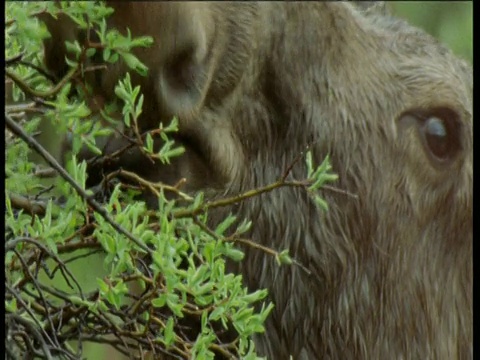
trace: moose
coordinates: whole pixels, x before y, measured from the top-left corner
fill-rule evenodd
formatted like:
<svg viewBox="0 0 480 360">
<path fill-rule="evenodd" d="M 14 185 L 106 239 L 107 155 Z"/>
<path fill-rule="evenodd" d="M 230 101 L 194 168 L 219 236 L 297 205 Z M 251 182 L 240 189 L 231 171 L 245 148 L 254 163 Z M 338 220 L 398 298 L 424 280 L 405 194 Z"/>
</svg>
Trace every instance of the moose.
<svg viewBox="0 0 480 360">
<path fill-rule="evenodd" d="M 308 146 L 317 164 L 328 155 L 338 178 L 334 186 L 342 191 L 320 191 L 329 205 L 328 213 L 318 208 L 302 188 L 283 187 L 228 208 L 212 210 L 208 220 L 214 224 L 230 211 L 255 221 L 248 235 L 255 242 L 276 249 L 287 249 L 308 271 L 296 266 L 280 266 L 270 257 L 254 249 L 245 249 L 245 258 L 231 269 L 241 273 L 248 288 L 267 288 L 275 308 L 266 323 L 265 333 L 254 338 L 259 353 L 269 359 L 379 359 L 464 359 L 473 357 L 473 298 L 472 219 L 473 196 L 472 67 L 428 34 L 381 11 L 343 2 L 112 2 L 107 2 L 114 10 L 107 24 L 125 34 L 129 28 L 133 36 L 148 35 L 155 39 L 152 47 L 133 50 L 135 55 L 150 68 L 147 77 L 131 73 L 133 84 L 141 86 L 145 99 L 140 124 L 142 130 L 152 129 L 176 116 L 180 119 L 178 139 L 187 152 L 172 164 L 174 170 L 167 170 L 167 165 L 136 161 L 143 156 L 140 151 L 127 154 L 117 165 L 137 172 L 146 178 L 172 183 L 186 176 L 188 191 L 208 190 L 212 196 L 233 195 L 274 182 L 291 166 L 289 177 L 300 179 L 306 178 L 307 166 L 296 159 Z M 52 72 L 65 73 L 66 42 L 82 36 L 68 18 L 45 19 L 52 37 L 45 42 L 45 63 Z M 109 64 L 91 83 L 100 98 L 113 100 L 115 84 L 129 71 L 125 63 Z M 109 153 L 121 146 L 121 139 L 104 148 Z"/>
</svg>

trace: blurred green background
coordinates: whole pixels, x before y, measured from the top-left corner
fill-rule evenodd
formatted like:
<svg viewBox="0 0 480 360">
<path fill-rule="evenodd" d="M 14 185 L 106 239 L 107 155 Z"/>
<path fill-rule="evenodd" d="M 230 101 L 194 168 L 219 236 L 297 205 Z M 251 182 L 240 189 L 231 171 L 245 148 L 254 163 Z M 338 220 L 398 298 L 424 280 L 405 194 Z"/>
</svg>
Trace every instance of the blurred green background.
<svg viewBox="0 0 480 360">
<path fill-rule="evenodd" d="M 387 2 L 390 11 L 397 17 L 407 19 L 411 24 L 422 28 L 448 46 L 456 54 L 472 63 L 473 57 L 473 1 L 398 1 L 394 2 Z"/>
</svg>

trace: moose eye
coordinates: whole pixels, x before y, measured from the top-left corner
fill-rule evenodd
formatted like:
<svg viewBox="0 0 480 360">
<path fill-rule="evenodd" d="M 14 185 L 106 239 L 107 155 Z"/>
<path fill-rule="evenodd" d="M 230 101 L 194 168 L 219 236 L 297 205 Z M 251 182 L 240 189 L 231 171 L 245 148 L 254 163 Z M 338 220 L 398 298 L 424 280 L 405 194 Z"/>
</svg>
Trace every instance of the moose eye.
<svg viewBox="0 0 480 360">
<path fill-rule="evenodd" d="M 458 114 L 454 111 L 448 108 L 436 108 L 427 110 L 417 110 L 409 112 L 404 118 L 414 119 L 414 122 L 418 129 L 421 140 L 428 156 L 435 165 L 443 165 L 448 163 L 455 158 L 457 154 L 461 151 L 461 125 Z"/>
<path fill-rule="evenodd" d="M 444 121 L 437 117 L 432 116 L 425 120 L 422 131 L 425 139 L 426 144 L 431 153 L 435 156 L 440 159 L 444 159 L 448 157 L 450 151 L 449 146 L 452 142 L 449 138 L 449 135 L 447 127 Z"/>
</svg>

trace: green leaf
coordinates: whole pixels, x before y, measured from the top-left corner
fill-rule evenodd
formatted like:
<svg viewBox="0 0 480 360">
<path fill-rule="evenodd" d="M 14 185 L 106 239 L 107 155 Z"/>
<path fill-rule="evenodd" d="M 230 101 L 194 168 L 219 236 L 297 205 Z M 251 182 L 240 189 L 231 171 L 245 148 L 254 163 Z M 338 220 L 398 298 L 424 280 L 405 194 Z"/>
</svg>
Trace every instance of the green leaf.
<svg viewBox="0 0 480 360">
<path fill-rule="evenodd" d="M 12 313 L 16 313 L 17 311 L 17 302 L 15 298 L 11 299 L 13 300 L 7 301 L 6 299 L 5 304 L 5 310 L 8 312 Z"/>
<path fill-rule="evenodd" d="M 219 319 L 225 312 L 225 308 L 221 306 L 218 306 L 212 311 L 209 317 L 209 320 L 215 321 Z"/>
<path fill-rule="evenodd" d="M 314 200 L 318 207 L 319 206 L 322 210 L 327 211 L 328 211 L 328 204 L 325 200 L 318 196 L 314 196 Z"/>
<path fill-rule="evenodd" d="M 97 278 L 97 284 L 99 287 L 99 289 L 102 294 L 107 293 L 110 289 L 108 284 L 101 279 L 99 278 Z"/>
<path fill-rule="evenodd" d="M 96 49 L 94 48 L 90 48 L 86 50 L 86 54 L 88 58 L 89 56 L 89 58 L 94 56 L 96 53 Z"/>
<path fill-rule="evenodd" d="M 165 306 L 167 298 L 166 294 L 162 294 L 157 297 L 158 298 L 153 299 L 151 303 L 155 307 L 161 308 L 161 307 Z"/>
<path fill-rule="evenodd" d="M 105 48 L 103 51 L 103 60 L 106 62 L 110 62 L 111 58 L 111 49 L 109 48 Z"/>
<path fill-rule="evenodd" d="M 120 86 L 116 86 L 115 89 L 115 94 L 121 99 L 125 101 L 127 101 L 130 99 L 130 95 L 129 94 L 125 89 L 124 87 Z"/>
<path fill-rule="evenodd" d="M 147 133 L 145 140 L 145 148 L 149 153 L 153 153 L 153 139 L 150 133 Z"/>
<path fill-rule="evenodd" d="M 235 261 L 239 261 L 243 259 L 244 258 L 244 254 L 242 251 L 229 246 L 227 246 L 223 251 L 225 255 Z"/>
<path fill-rule="evenodd" d="M 164 331 L 164 341 L 167 346 L 167 347 L 173 344 L 175 336 L 174 330 L 174 321 L 172 317 L 169 317 L 166 324 Z"/>
<path fill-rule="evenodd" d="M 215 233 L 219 235 L 223 235 L 224 232 L 236 221 L 236 217 L 230 214 L 227 218 L 226 218 L 219 224 L 215 230 Z"/>
<path fill-rule="evenodd" d="M 287 250 L 283 250 L 283 251 L 279 253 L 276 257 L 277 263 L 280 265 L 290 265 L 294 262 L 293 261 L 289 255 L 289 251 Z"/>
<path fill-rule="evenodd" d="M 237 227 L 236 232 L 237 236 L 238 235 L 242 234 L 246 232 L 250 229 L 252 225 L 252 221 L 244 219 L 241 224 Z"/>
<path fill-rule="evenodd" d="M 134 70 L 138 68 L 136 67 L 139 67 L 141 63 L 136 56 L 130 53 L 122 53 L 124 52 L 120 53 L 120 54 L 125 62 L 129 68 Z"/>
</svg>

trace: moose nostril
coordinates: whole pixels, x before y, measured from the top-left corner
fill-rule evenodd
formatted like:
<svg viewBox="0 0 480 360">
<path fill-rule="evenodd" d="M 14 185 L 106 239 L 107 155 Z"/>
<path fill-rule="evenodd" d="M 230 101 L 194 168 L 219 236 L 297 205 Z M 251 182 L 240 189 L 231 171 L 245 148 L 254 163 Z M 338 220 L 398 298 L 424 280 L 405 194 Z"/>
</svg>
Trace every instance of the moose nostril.
<svg viewBox="0 0 480 360">
<path fill-rule="evenodd" d="M 188 42 L 185 46 L 177 48 L 166 61 L 156 84 L 157 99 L 159 100 L 159 107 L 164 116 L 184 116 L 190 113 L 201 105 L 209 85 L 208 76 L 209 63 L 203 43 L 193 42 Z"/>
<path fill-rule="evenodd" d="M 196 77 L 201 71 L 201 65 L 196 58 L 193 47 L 189 47 L 176 54 L 169 63 L 167 63 L 165 76 L 170 87 L 176 91 L 186 91 L 195 86 Z"/>
<path fill-rule="evenodd" d="M 165 72 L 165 77 L 169 86 L 175 91 L 189 91 L 197 86 L 203 72 L 208 56 L 208 42 L 206 36 L 205 29 L 198 24 L 194 23 L 185 26 L 178 30 L 177 35 L 174 39 L 172 51 L 166 62 Z"/>
</svg>

